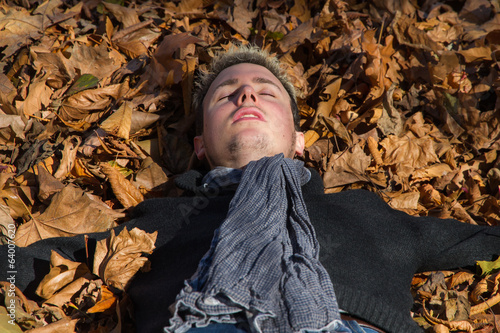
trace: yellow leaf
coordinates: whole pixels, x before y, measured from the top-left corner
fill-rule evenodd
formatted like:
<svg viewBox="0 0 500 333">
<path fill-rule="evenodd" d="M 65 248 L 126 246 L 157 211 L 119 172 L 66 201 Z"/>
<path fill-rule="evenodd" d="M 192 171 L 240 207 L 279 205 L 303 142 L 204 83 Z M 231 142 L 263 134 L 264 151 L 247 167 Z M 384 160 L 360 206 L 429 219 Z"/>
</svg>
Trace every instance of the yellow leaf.
<svg viewBox="0 0 500 333">
<path fill-rule="evenodd" d="M 481 270 L 481 275 L 484 276 L 491 274 L 495 271 L 498 271 L 500 268 L 500 257 L 493 261 L 477 261 L 477 265 Z"/>
<path fill-rule="evenodd" d="M 104 284 L 101 288 L 101 299 L 93 306 L 87 310 L 87 313 L 94 313 L 103 312 L 110 309 L 113 309 L 116 305 L 118 298 L 114 293 L 110 291 L 108 287 Z"/>
<path fill-rule="evenodd" d="M 316 131 L 312 130 L 308 130 L 305 134 L 304 136 L 305 142 L 305 148 L 308 148 L 317 141 L 320 137 L 320 136 Z"/>
</svg>

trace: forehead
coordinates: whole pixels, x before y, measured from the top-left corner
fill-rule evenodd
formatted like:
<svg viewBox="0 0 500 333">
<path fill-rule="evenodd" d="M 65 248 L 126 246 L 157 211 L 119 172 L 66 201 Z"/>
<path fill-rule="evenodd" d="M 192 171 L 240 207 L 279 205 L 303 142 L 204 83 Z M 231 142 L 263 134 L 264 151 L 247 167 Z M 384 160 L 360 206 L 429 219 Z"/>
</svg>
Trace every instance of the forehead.
<svg viewBox="0 0 500 333">
<path fill-rule="evenodd" d="M 235 65 L 229 67 L 220 72 L 219 74 L 210 86 L 208 91 L 206 97 L 208 97 L 222 84 L 230 80 L 238 83 L 255 82 L 254 78 L 260 78 L 265 79 L 271 81 L 280 88 L 283 92 L 286 92 L 281 82 L 266 68 L 262 66 L 254 64 L 248 63 L 244 63 Z"/>
</svg>

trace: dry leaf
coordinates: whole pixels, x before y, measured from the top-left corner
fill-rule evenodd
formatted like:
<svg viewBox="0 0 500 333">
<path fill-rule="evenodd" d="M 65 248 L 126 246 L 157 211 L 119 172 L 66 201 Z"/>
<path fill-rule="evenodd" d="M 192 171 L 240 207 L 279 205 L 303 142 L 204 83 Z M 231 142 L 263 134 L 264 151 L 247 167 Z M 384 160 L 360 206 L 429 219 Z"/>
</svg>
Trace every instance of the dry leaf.
<svg viewBox="0 0 500 333">
<path fill-rule="evenodd" d="M 76 157 L 77 152 L 81 142 L 81 138 L 78 136 L 68 136 L 63 142 L 64 147 L 63 149 L 61 162 L 57 170 L 54 175 L 55 179 L 60 179 L 66 176 L 70 172 L 74 165 Z"/>
<path fill-rule="evenodd" d="M 52 91 L 46 84 L 48 76 L 44 75 L 35 79 L 29 86 L 29 92 L 27 98 L 22 102 L 16 102 L 16 107 L 27 116 L 36 115 L 43 109 L 50 105 L 51 99 Z"/>
<path fill-rule="evenodd" d="M 92 276 L 89 272 L 88 268 L 85 265 L 86 274 L 77 278 L 69 283 L 56 293 L 49 298 L 44 301 L 44 305 L 51 305 L 61 307 L 69 302 L 71 302 L 75 294 L 77 294 L 83 287 L 89 283 Z"/>
<path fill-rule="evenodd" d="M 316 142 L 320 137 L 320 136 L 317 132 L 313 130 L 310 130 L 306 132 L 304 136 L 305 146 L 306 150 L 308 148 Z"/>
<path fill-rule="evenodd" d="M 113 38 L 113 39 L 120 50 L 130 57 L 135 58 L 148 53 L 148 48 L 155 43 L 161 35 L 161 33 L 157 31 L 153 31 L 147 28 L 143 28 L 127 33 L 119 38 Z M 137 24 L 142 27 L 144 23 Z M 127 31 L 125 30 L 120 30 L 120 32 Z M 119 36 L 117 34 L 113 36 Z"/>
<path fill-rule="evenodd" d="M 10 319 L 9 314 L 6 308 L 2 306 L 0 306 L 0 331 L 4 333 L 22 333 L 23 331 L 19 326 L 17 323 L 11 324 L 13 323 L 9 323 Z"/>
<path fill-rule="evenodd" d="M 93 306 L 87 310 L 87 313 L 94 313 L 103 312 L 112 309 L 116 306 L 118 299 L 118 297 L 111 291 L 109 289 L 105 284 L 101 288 L 101 296 L 99 301 Z"/>
<path fill-rule="evenodd" d="M 433 327 L 433 332 L 436 333 L 449 333 L 450 331 L 448 327 L 444 325 L 440 324 L 438 324 Z"/>
<path fill-rule="evenodd" d="M 72 332 L 76 332 L 76 325 L 79 320 L 80 319 L 72 319 L 68 317 L 66 317 L 62 319 L 43 327 L 41 327 L 30 330 L 30 333 L 53 333 L 68 332 L 68 333 Z"/>
<path fill-rule="evenodd" d="M 103 2 L 104 7 L 113 14 L 114 17 L 123 24 L 123 28 L 129 27 L 140 22 L 137 11 L 132 8 L 128 8 L 124 6 L 118 4 L 107 2 Z"/>
<path fill-rule="evenodd" d="M 11 239 L 10 238 L 16 233 L 15 223 L 10 214 L 10 210 L 9 207 L 1 203 L 0 204 L 0 235 L 1 239 L 0 244 L 5 244 L 8 242 L 4 239 L 7 238 Z"/>
<path fill-rule="evenodd" d="M 465 57 L 466 62 L 483 61 L 485 61 L 492 60 L 491 55 L 492 57 L 492 51 L 490 47 L 475 47 L 470 49 L 464 50 L 457 52 L 460 54 Z"/>
<path fill-rule="evenodd" d="M 404 118 L 400 113 L 393 105 L 393 94 L 396 86 L 392 85 L 389 89 L 384 99 L 382 116 L 378 119 L 377 123 L 379 127 L 386 136 L 393 135 L 399 136 L 403 133 L 403 128 Z"/>
<path fill-rule="evenodd" d="M 134 134 L 139 131 L 144 129 L 155 123 L 160 119 L 160 115 L 152 113 L 136 111 L 132 111 L 131 119 L 130 134 Z M 133 109 L 132 105 L 129 106 Z"/>
<path fill-rule="evenodd" d="M 332 133 L 340 137 L 345 143 L 350 144 L 351 144 L 352 140 L 351 136 L 345 125 L 337 118 L 335 117 L 324 117 L 320 115 L 318 117 L 321 123 L 323 123 L 328 130 Z"/>
<path fill-rule="evenodd" d="M 227 22 L 230 26 L 244 37 L 248 38 L 250 34 L 250 28 L 253 26 L 252 21 L 257 15 L 259 11 L 252 9 L 253 3 L 243 0 L 235 0 L 232 8 L 233 12 L 230 19 Z"/>
<path fill-rule="evenodd" d="M 325 173 L 323 179 L 326 188 L 335 187 L 357 182 L 367 182 L 369 179 L 366 174 L 366 170 L 370 164 L 371 158 L 365 154 L 359 145 L 357 144 L 352 149 L 336 154 L 330 158 L 331 162 L 328 169 Z"/>
<path fill-rule="evenodd" d="M 82 91 L 70 96 L 64 100 L 61 106 L 59 115 L 64 120 L 70 121 L 84 119 L 90 113 L 105 110 L 112 100 L 113 99 L 117 99 L 123 96 L 128 88 L 123 84 L 114 84 L 102 88 L 90 89 Z"/>
<path fill-rule="evenodd" d="M 300 19 L 300 21 L 304 22 L 310 19 L 311 18 L 311 14 L 307 1 L 303 0 L 298 0 L 294 2 L 294 6 L 289 11 L 290 15 L 296 16 L 296 17 Z"/>
<path fill-rule="evenodd" d="M 337 99 L 340 88 L 342 80 L 340 77 L 334 80 L 323 89 L 322 93 L 325 97 L 325 100 L 318 103 L 317 113 L 325 117 L 330 117 L 331 115 L 332 109 Z"/>
<path fill-rule="evenodd" d="M 75 6 L 60 0 L 3 2 L 0 12 L 0 208 L 6 224 L 17 224 L 21 245 L 48 236 L 66 236 L 101 229 L 84 223 L 106 217 L 103 229 L 114 225 L 113 219 L 121 215 L 103 205 L 102 200 L 114 206 L 119 199 L 124 207 L 133 206 L 143 199 L 137 192 L 149 196 L 170 195 L 168 178 L 193 167 L 192 152 L 193 119 L 190 114 L 192 81 L 197 72 L 204 69 L 218 51 L 228 49 L 230 45 L 252 43 L 272 52 L 282 62 L 297 91 L 301 128 L 306 135 L 306 153 L 301 159 L 323 176 L 328 192 L 364 188 L 380 194 L 398 208 L 413 214 L 455 218 L 468 223 L 500 224 L 498 155 L 500 128 L 498 82 L 499 73 L 500 7 L 496 1 L 478 0 L 450 2 L 417 1 L 379 0 L 364 2 L 334 0 L 318 2 L 296 1 L 219 2 L 196 0 L 156 3 L 75 2 Z M 432 301 L 432 316 L 448 319 L 463 315 L 461 304 L 453 293 L 459 291 L 465 296 L 479 281 L 453 271 L 446 280 L 454 279 L 455 288 L 414 293 Z M 61 306 L 71 298 L 82 313 L 103 300 L 95 309 L 104 310 L 114 298 L 102 299 L 100 282 L 80 278 L 55 294 L 50 301 Z M 105 329 L 116 333 L 126 328 L 121 322 L 128 314 L 120 298 L 116 310 L 87 314 L 85 327 L 94 333 Z M 21 324 L 28 328 L 41 327 L 65 316 L 59 308 L 45 304 L 34 317 L 27 313 L 18 299 Z M 433 323 L 426 319 L 418 295 L 412 313 L 421 326 L 430 331 L 445 327 L 449 330 L 470 329 L 465 322 Z M 106 190 L 106 177 L 99 165 L 117 162 L 127 173 L 127 180 L 110 175 L 113 192 Z M 480 333 L 488 333 L 498 327 L 493 316 L 471 316 L 468 321 Z M 63 184 L 78 184 L 90 200 L 84 204 L 103 216 L 93 216 Z M 492 282 L 481 296 L 487 300 L 497 294 Z M 134 146 L 134 141 L 151 144 L 145 153 Z M 110 134 L 99 128 L 104 121 Z M 58 147 L 66 141 L 66 152 Z M 490 311 L 497 314 L 499 307 L 493 306 Z M 78 311 L 69 305 L 64 311 Z M 78 206 L 83 212 L 73 214 Z M 117 141 L 115 135 L 128 141 Z"/>
<path fill-rule="evenodd" d="M 127 208 L 133 207 L 144 200 L 144 198 L 140 191 L 115 168 L 107 163 L 102 163 L 100 166 L 103 173 L 107 176 L 113 190 L 117 198 L 124 207 Z"/>
<path fill-rule="evenodd" d="M 442 163 L 438 163 L 440 164 L 435 164 L 428 167 L 421 168 L 416 170 L 412 173 L 412 177 L 413 181 L 424 181 L 429 180 L 434 178 L 438 178 L 444 176 L 452 171 L 452 170 L 448 164 Z"/>
<path fill-rule="evenodd" d="M 388 165 L 401 164 L 405 164 L 410 165 L 414 168 L 418 168 L 426 166 L 431 163 L 438 162 L 439 160 L 434 150 L 432 139 L 428 137 L 420 138 L 413 138 L 409 136 L 406 136 L 399 138 L 393 135 L 390 135 L 379 143 L 386 149 L 383 155 L 384 163 Z"/>
<path fill-rule="evenodd" d="M 282 39 L 278 43 L 280 50 L 285 53 L 297 47 L 301 44 L 307 39 L 313 39 L 314 41 L 313 35 L 315 23 L 315 19 L 309 19 L 301 24 L 300 26 L 290 32 Z M 322 35 L 320 32 L 318 37 Z"/>
<path fill-rule="evenodd" d="M 7 6 L 6 11 L 2 10 L 0 13 L 0 46 L 5 48 L 2 52 L 3 56 L 1 60 L 8 58 L 22 47 L 31 42 L 31 40 L 40 38 L 41 36 L 40 29 L 41 31 L 43 19 L 48 19 L 42 15 L 31 15 L 25 8 L 19 7 L 11 7 Z"/>
<path fill-rule="evenodd" d="M 59 254 L 52 249 L 50 263 L 51 268 L 49 272 L 42 280 L 37 287 L 36 294 L 45 299 L 52 297 L 52 295 L 75 279 L 85 275 L 89 270 L 85 264 L 72 261 L 64 258 Z"/>
<path fill-rule="evenodd" d="M 169 86 L 172 84 L 181 82 L 184 74 L 183 69 L 184 62 L 174 58 L 175 51 L 185 48 L 191 44 L 201 42 L 202 40 L 187 33 L 178 33 L 180 34 L 167 35 L 156 49 L 151 65 L 147 67 L 144 75 L 142 75 L 141 80 L 148 82 L 147 91 L 157 93 L 156 88 Z"/>
<path fill-rule="evenodd" d="M 26 297 L 17 286 L 10 282 L 0 281 L 0 295 L 2 295 L 4 305 L 0 307 L 10 307 L 8 316 L 4 317 L 3 319 L 13 320 L 20 326 L 26 329 L 41 326 L 32 315 L 32 314 L 40 309 L 37 303 L 26 298 Z"/>
<path fill-rule="evenodd" d="M 367 140 L 367 145 L 370 152 L 374 160 L 376 165 L 380 165 L 384 163 L 383 162 L 381 154 L 379 150 L 378 149 L 378 143 L 376 139 L 370 136 Z"/>
<path fill-rule="evenodd" d="M 38 197 L 44 201 L 46 200 L 54 194 L 60 191 L 64 188 L 64 185 L 47 171 L 45 167 L 38 163 L 37 168 L 38 173 L 37 178 L 39 185 Z"/>
<path fill-rule="evenodd" d="M 127 102 L 123 102 L 117 111 L 114 112 L 105 120 L 101 123 L 100 127 L 108 133 L 127 140 L 129 139 L 130 130 L 132 121 L 132 109 Z"/>
<path fill-rule="evenodd" d="M 54 195 L 49 206 L 44 213 L 28 222 L 21 225 L 17 231 L 15 240 L 17 246 L 26 246 L 39 240 L 53 237 L 70 236 L 87 233 L 106 231 L 115 226 L 114 219 L 111 214 L 109 207 L 92 199 L 80 189 L 70 186 L 66 186 L 62 191 Z"/>
<path fill-rule="evenodd" d="M 125 227 L 116 237 L 114 230 L 111 230 L 111 234 L 108 238 L 97 243 L 94 259 L 93 273 L 101 277 L 106 284 L 120 290 L 124 290 L 137 271 L 143 267 L 148 262 L 148 258 L 141 256 L 144 254 L 152 253 L 157 235 L 157 231 L 151 234 L 146 233 L 142 230 L 135 228 L 129 231 Z"/>
<path fill-rule="evenodd" d="M 420 196 L 420 192 L 411 192 L 403 193 L 393 192 L 391 193 L 386 193 L 387 197 L 387 201 L 389 205 L 393 208 L 402 210 L 407 209 L 418 209 L 418 203 Z"/>
<path fill-rule="evenodd" d="M 38 70 L 43 70 L 48 73 L 46 84 L 50 87 L 57 89 L 64 87 L 70 80 L 74 78 L 76 74 L 74 68 L 68 66 L 68 60 L 62 55 L 61 51 L 52 53 L 45 49 L 38 49 L 32 48 L 32 53 L 34 60 L 33 66 Z"/>
<path fill-rule="evenodd" d="M 110 76 L 113 72 L 119 68 L 121 64 L 114 58 L 111 57 L 105 43 L 100 44 L 97 46 L 92 47 L 78 43 L 75 43 L 71 51 L 71 56 L 68 61 L 68 67 L 72 67 L 79 70 L 80 74 L 91 74 L 101 80 Z"/>
<path fill-rule="evenodd" d="M 163 187 L 169 179 L 164 170 L 150 157 L 148 157 L 142 162 L 140 170 L 137 173 L 135 179 L 133 183 L 138 188 L 143 188 L 148 191 L 155 190 L 157 191 Z"/>
<path fill-rule="evenodd" d="M 0 114 L 0 128 L 2 129 L 8 127 L 10 128 L 15 136 L 21 139 L 25 139 L 25 129 L 27 125 L 23 120 L 21 116 L 15 115 Z M 11 137 L 11 135 L 5 135 L 5 131 L 1 131 L 4 132 L 4 137 Z"/>
<path fill-rule="evenodd" d="M 442 204 L 442 201 L 440 192 L 435 189 L 432 185 L 428 184 L 425 184 L 420 187 L 419 188 L 420 195 L 420 199 L 423 204 L 429 204 L 433 205 L 438 206 Z"/>
</svg>

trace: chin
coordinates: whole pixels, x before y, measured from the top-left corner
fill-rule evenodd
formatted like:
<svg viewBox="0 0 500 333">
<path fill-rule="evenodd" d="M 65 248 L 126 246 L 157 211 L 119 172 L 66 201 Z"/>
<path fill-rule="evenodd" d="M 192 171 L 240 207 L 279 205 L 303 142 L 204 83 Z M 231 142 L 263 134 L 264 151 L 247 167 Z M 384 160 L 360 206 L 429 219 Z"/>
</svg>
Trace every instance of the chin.
<svg viewBox="0 0 500 333">
<path fill-rule="evenodd" d="M 270 151 L 271 143 L 268 137 L 264 135 L 260 134 L 258 135 L 239 135 L 231 141 L 228 145 L 227 149 L 231 155 L 236 154 L 253 154 L 265 156 Z"/>
</svg>

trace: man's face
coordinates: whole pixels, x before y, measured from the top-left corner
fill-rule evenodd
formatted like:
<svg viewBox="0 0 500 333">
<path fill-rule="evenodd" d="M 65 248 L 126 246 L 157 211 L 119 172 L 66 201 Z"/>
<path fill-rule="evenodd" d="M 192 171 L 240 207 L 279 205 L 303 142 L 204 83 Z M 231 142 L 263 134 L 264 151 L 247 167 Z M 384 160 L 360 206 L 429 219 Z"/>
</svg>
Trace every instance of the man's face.
<svg viewBox="0 0 500 333">
<path fill-rule="evenodd" d="M 294 154 L 302 155 L 304 147 L 304 139 L 303 132 L 295 132 L 289 96 L 280 81 L 265 67 L 253 64 L 244 63 L 229 67 L 222 71 L 211 85 L 203 101 L 204 119 L 203 134 L 194 138 L 195 151 L 199 159 L 207 158 L 211 167 L 222 166 L 237 168 L 241 168 L 253 160 L 257 160 L 265 156 L 273 156 L 282 152 L 286 157 L 293 158 Z"/>
</svg>

